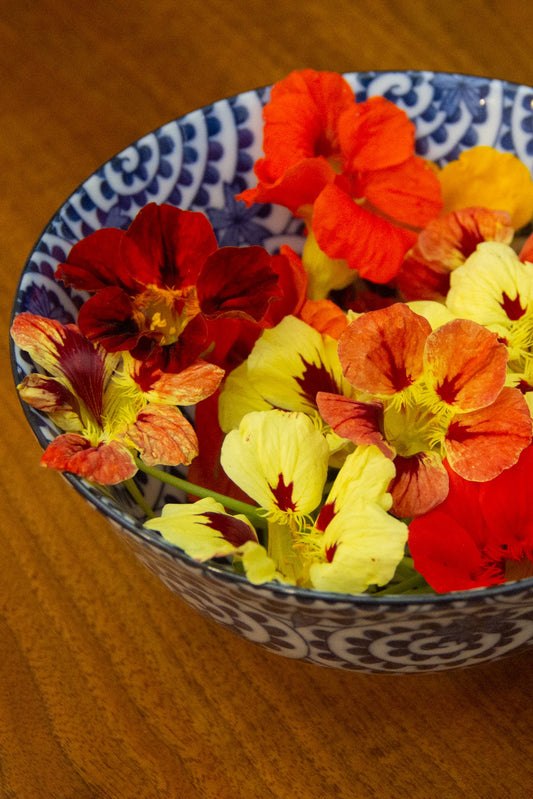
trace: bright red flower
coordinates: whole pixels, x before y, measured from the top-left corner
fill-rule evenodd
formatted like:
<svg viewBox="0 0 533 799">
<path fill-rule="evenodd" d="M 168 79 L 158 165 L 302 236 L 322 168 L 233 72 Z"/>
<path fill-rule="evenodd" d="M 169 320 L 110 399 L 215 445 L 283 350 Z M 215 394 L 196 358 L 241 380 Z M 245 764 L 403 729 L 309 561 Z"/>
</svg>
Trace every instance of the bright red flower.
<svg viewBox="0 0 533 799">
<path fill-rule="evenodd" d="M 66 261 L 57 268 L 56 276 L 69 286 L 92 293 L 80 310 L 78 324 L 85 336 L 101 344 L 108 352 L 129 350 L 135 358 L 146 360 L 167 371 L 179 371 L 194 361 L 210 342 L 211 323 L 229 319 L 239 319 L 257 326 L 261 324 L 272 300 L 279 295 L 277 273 L 272 264 L 273 258 L 259 246 L 245 248 L 227 247 L 218 249 L 216 239 L 208 219 L 203 214 L 152 203 L 142 209 L 126 231 L 111 229 L 99 230 L 74 245 Z"/>
<path fill-rule="evenodd" d="M 397 273 L 405 252 L 416 242 L 416 232 L 440 212 L 442 206 L 440 184 L 433 169 L 414 153 L 414 126 L 403 111 L 382 97 L 374 97 L 357 104 L 353 92 L 343 77 L 334 73 L 305 70 L 293 73 L 273 87 L 270 101 L 264 109 L 264 157 L 256 163 L 257 186 L 237 196 L 248 204 L 270 202 L 283 205 L 307 221 L 321 250 L 332 259 L 345 259 L 350 267 L 374 282 L 386 283 Z"/>
<path fill-rule="evenodd" d="M 450 488 L 446 500 L 431 512 L 414 520 L 410 525 L 408 543 L 415 568 L 437 592 L 447 592 L 497 584 L 533 575 L 533 509 L 530 498 L 533 487 L 533 446 L 525 449 L 516 465 L 506 470 L 490 482 L 478 483 L 465 480 L 449 469 Z"/>
</svg>

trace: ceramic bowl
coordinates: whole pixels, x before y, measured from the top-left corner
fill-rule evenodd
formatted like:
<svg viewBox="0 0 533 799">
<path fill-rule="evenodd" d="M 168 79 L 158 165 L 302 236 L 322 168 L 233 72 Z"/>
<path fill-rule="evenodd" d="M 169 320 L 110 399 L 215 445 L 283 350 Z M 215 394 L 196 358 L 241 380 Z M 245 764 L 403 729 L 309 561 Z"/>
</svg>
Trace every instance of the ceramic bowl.
<svg viewBox="0 0 533 799">
<path fill-rule="evenodd" d="M 338 595 L 271 584 L 252 586 L 246 579 L 211 564 L 200 565 L 150 531 L 144 529 L 125 491 L 117 488 L 107 497 L 82 479 L 67 475 L 68 482 L 115 527 L 118 534 L 132 547 L 138 558 L 183 600 L 209 618 L 249 640 L 289 658 L 360 672 L 389 673 L 426 672 L 476 665 L 527 648 L 533 641 L 533 578 L 490 588 L 440 595 L 421 595 L 374 598 L 363 595 Z M 57 263 L 64 260 L 73 243 L 104 226 L 127 227 L 140 209 L 152 200 L 206 213 L 222 245 L 260 244 L 273 252 L 284 242 L 301 251 L 301 224 L 280 207 L 247 207 L 234 201 L 234 193 L 254 184 L 253 163 L 261 153 L 262 109 L 270 94 L 267 87 L 220 101 L 168 123 L 143 137 L 109 160 L 77 188 L 48 223 L 25 264 L 14 302 L 13 314 L 29 311 L 66 322 L 74 321 L 83 296 L 56 283 L 53 276 Z M 406 111 L 416 125 L 418 153 L 442 165 L 473 145 L 486 144 L 516 155 L 533 169 L 533 89 L 499 80 L 461 75 L 411 71 L 351 73 L 344 75 L 361 101 L 371 95 L 384 95 Z M 23 408 L 31 427 L 43 447 L 58 433 L 48 420 L 29 407 Z M 139 485 L 149 503 L 158 508 L 169 499 L 169 490 L 138 475 Z M 27 356 L 12 347 L 13 372 L 16 383 L 35 368 Z"/>
</svg>

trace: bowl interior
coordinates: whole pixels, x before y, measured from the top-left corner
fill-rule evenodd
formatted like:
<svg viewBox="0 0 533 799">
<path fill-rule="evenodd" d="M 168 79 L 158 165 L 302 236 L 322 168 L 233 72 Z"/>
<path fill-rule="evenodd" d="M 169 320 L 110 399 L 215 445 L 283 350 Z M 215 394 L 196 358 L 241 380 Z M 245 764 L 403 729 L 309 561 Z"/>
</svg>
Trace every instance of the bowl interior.
<svg viewBox="0 0 533 799">
<path fill-rule="evenodd" d="M 269 96 L 269 87 L 245 92 L 175 119 L 139 139 L 106 162 L 81 184 L 59 208 L 38 239 L 22 271 L 13 306 L 13 316 L 25 310 L 66 323 L 75 321 L 85 295 L 64 287 L 53 278 L 57 264 L 65 259 L 73 243 L 102 227 L 127 227 L 141 208 L 149 202 L 166 203 L 207 214 L 221 246 L 258 244 L 275 253 L 284 242 L 300 253 L 303 246 L 302 223 L 278 206 L 257 206 L 249 209 L 234 200 L 234 194 L 255 184 L 253 164 L 262 153 L 262 109 Z M 461 151 L 476 145 L 490 145 L 499 150 L 516 154 L 533 173 L 533 89 L 495 79 L 443 73 L 409 71 L 350 73 L 345 74 L 359 101 L 374 95 L 383 95 L 403 109 L 416 125 L 416 152 L 440 165 L 457 158 Z M 102 490 L 75 476 L 65 475 L 74 488 L 117 525 L 161 550 L 172 550 L 175 557 L 191 560 L 141 525 L 139 512 L 128 494 L 121 486 Z M 157 510 L 168 500 L 180 501 L 183 497 L 140 473 L 135 479 L 149 504 Z M 48 418 L 24 405 L 27 420 L 43 448 L 58 432 Z M 16 384 L 37 368 L 30 357 L 11 344 L 13 376 Z M 512 583 L 480 591 L 487 596 L 516 590 Z M 358 596 L 357 601 L 402 602 L 402 597 L 375 598 Z M 221 567 L 205 563 L 197 568 L 219 571 Z M 533 588 L 533 578 L 521 582 L 521 589 Z M 278 589 L 306 596 L 307 589 Z M 453 598 L 469 598 L 475 592 L 454 593 Z M 432 598 L 432 601 L 448 602 L 449 594 Z M 239 581 L 245 579 L 228 573 L 228 579 Z M 409 600 L 425 602 L 423 595 Z"/>
</svg>

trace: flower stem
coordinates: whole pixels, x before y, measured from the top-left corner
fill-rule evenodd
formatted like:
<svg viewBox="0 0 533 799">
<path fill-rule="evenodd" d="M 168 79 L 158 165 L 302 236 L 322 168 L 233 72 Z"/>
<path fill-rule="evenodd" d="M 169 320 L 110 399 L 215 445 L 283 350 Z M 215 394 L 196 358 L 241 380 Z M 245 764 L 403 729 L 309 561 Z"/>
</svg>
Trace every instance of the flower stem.
<svg viewBox="0 0 533 799">
<path fill-rule="evenodd" d="M 149 518 L 154 518 L 156 514 L 146 501 L 142 493 L 131 477 L 129 480 L 125 480 L 123 484 L 132 498 L 145 514 Z"/>
<path fill-rule="evenodd" d="M 225 508 L 234 512 L 246 515 L 253 524 L 262 528 L 266 528 L 267 524 L 267 520 L 261 513 L 261 509 L 252 505 L 192 483 L 182 478 L 164 471 L 156 467 L 152 467 L 145 464 L 138 458 L 134 458 L 138 469 L 146 474 L 196 497 L 201 498 L 212 498 L 222 504 Z"/>
</svg>

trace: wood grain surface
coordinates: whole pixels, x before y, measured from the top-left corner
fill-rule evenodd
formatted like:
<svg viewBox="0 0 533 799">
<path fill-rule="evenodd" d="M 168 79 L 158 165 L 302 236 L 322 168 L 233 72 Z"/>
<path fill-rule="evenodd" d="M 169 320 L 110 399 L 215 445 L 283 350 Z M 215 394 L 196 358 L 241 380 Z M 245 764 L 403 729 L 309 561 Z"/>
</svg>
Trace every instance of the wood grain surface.
<svg viewBox="0 0 533 799">
<path fill-rule="evenodd" d="M 352 799 L 529 799 L 533 794 L 533 652 L 468 670 L 402 677 L 353 674 L 306 665 L 273 655 L 203 619 L 147 572 L 107 524 L 57 475 L 39 467 L 40 450 L 24 419 L 10 374 L 7 329 L 18 275 L 37 236 L 60 204 L 94 169 L 137 138 L 165 122 L 214 100 L 278 80 L 294 68 L 309 67 L 339 71 L 417 68 L 471 73 L 533 84 L 533 4 L 514 0 L 209 0 L 1 0 L 0 11 L 0 245 L 2 337 L 1 425 L 0 620 L 0 797 L 22 799 Z"/>
</svg>

